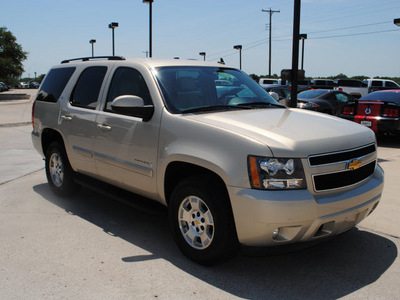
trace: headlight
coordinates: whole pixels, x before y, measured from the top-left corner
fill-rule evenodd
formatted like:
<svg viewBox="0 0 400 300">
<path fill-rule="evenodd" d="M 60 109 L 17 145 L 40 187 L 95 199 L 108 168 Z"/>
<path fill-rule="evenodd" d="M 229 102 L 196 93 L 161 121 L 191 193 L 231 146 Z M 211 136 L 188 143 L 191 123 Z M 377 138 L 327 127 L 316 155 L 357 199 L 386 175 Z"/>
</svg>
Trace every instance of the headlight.
<svg viewBox="0 0 400 300">
<path fill-rule="evenodd" d="M 259 189 L 306 189 L 306 183 L 302 163 L 300 159 L 284 158 L 273 158 L 253 156 L 249 156 L 248 159 L 249 176 L 252 188 Z"/>
</svg>

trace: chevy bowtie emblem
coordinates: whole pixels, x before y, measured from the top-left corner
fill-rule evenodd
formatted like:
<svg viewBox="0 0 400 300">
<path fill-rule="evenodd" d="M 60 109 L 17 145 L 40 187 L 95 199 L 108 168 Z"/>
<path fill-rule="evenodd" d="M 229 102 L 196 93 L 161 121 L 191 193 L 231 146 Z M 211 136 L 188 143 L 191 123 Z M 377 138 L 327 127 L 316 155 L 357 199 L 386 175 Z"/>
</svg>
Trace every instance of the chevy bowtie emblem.
<svg viewBox="0 0 400 300">
<path fill-rule="evenodd" d="M 354 159 L 350 161 L 349 161 L 347 165 L 347 169 L 354 170 L 358 169 L 361 165 L 362 163 L 360 159 Z"/>
</svg>

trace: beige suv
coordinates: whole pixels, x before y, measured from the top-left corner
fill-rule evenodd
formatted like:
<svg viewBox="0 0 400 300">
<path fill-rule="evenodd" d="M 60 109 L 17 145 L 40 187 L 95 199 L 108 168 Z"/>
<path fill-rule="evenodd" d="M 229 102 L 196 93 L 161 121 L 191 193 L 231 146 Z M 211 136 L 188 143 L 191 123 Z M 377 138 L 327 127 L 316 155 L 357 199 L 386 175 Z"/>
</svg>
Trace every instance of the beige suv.
<svg viewBox="0 0 400 300">
<path fill-rule="evenodd" d="M 384 173 L 377 163 L 377 149 L 374 132 L 363 126 L 330 116 L 303 110 L 285 108 L 240 70 L 221 65 L 196 61 L 141 59 L 125 59 L 121 57 L 68 59 L 50 70 L 40 88 L 33 106 L 33 127 L 32 138 L 34 146 L 45 158 L 46 173 L 50 187 L 57 195 L 69 195 L 78 190 L 78 182 L 106 183 L 118 188 L 121 193 L 131 192 L 132 199 L 138 194 L 167 206 L 172 234 L 184 255 L 202 264 L 212 264 L 236 254 L 240 244 L 248 246 L 275 246 L 321 239 L 349 230 L 371 213 L 381 200 Z"/>
</svg>

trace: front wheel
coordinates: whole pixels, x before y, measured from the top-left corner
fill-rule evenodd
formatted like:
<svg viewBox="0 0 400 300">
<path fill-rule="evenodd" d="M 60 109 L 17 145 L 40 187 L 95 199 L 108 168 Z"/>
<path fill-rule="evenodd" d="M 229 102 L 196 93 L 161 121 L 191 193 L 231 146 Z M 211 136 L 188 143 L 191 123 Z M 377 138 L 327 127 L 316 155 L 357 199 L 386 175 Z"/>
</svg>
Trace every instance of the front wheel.
<svg viewBox="0 0 400 300">
<path fill-rule="evenodd" d="M 226 191 L 220 186 L 216 185 L 214 181 L 201 178 L 189 178 L 180 182 L 174 190 L 171 197 L 169 205 L 169 220 L 172 232 L 179 248 L 185 256 L 199 263 L 209 265 L 214 264 L 220 261 L 231 258 L 238 250 L 238 243 L 232 211 Z"/>
<path fill-rule="evenodd" d="M 60 196 L 66 196 L 71 195 L 79 190 L 79 185 L 76 184 L 73 179 L 73 175 L 74 173 L 69 163 L 64 147 L 57 142 L 53 142 L 48 148 L 46 152 L 46 161 L 45 166 L 46 172 L 46 176 L 51 189 L 54 193 Z"/>
</svg>

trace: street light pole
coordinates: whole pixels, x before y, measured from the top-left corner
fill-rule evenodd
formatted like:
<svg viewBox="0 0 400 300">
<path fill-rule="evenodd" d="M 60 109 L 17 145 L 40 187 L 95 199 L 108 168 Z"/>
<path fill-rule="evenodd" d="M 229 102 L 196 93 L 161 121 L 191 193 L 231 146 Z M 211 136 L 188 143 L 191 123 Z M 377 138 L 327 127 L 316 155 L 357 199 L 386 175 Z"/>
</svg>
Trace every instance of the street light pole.
<svg viewBox="0 0 400 300">
<path fill-rule="evenodd" d="M 145 3 L 149 4 L 149 56 L 151 59 L 152 55 L 152 2 L 155 0 L 143 0 L 143 3 Z"/>
<path fill-rule="evenodd" d="M 202 56 L 203 56 L 203 59 L 205 62 L 206 58 L 206 52 L 199 52 L 199 55 Z"/>
<path fill-rule="evenodd" d="M 96 40 L 95 39 L 91 39 L 89 42 L 92 46 L 92 57 L 94 57 L 94 43 L 96 43 Z"/>
<path fill-rule="evenodd" d="M 242 68 L 242 45 L 235 45 L 233 48 L 237 50 L 239 50 L 240 64 L 240 71 Z"/>
<path fill-rule="evenodd" d="M 307 39 L 307 34 L 300 34 L 299 37 L 302 41 L 302 55 L 301 66 L 301 70 L 304 70 L 303 66 L 304 60 L 304 40 Z"/>
<path fill-rule="evenodd" d="M 115 44 L 114 29 L 120 25 L 116 22 L 113 22 L 109 24 L 109 28 L 112 29 L 112 55 L 115 56 Z"/>
</svg>

